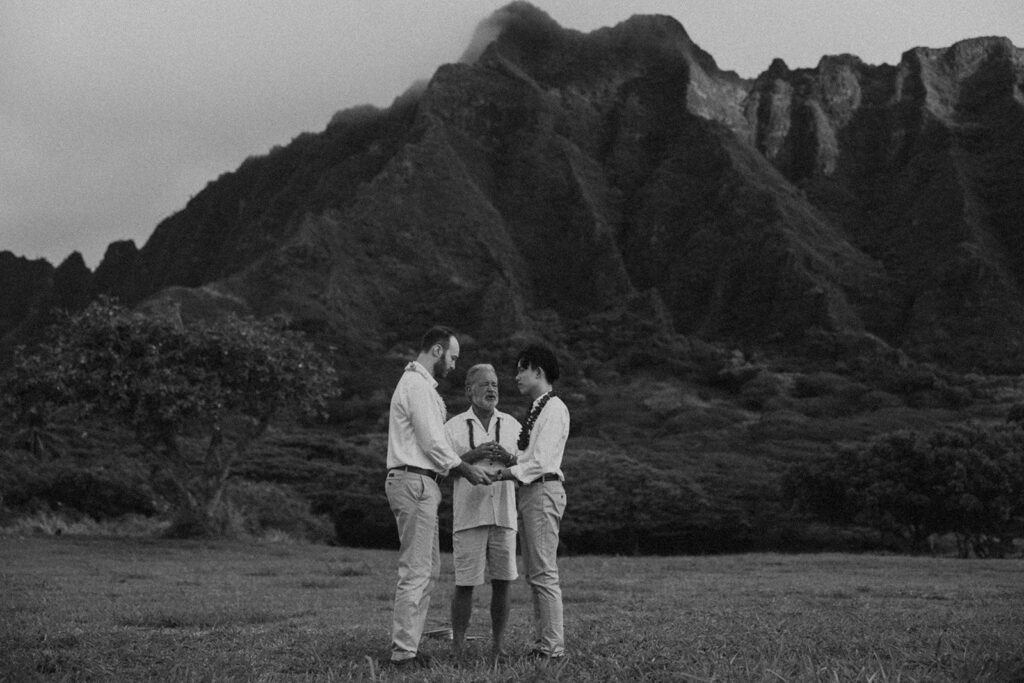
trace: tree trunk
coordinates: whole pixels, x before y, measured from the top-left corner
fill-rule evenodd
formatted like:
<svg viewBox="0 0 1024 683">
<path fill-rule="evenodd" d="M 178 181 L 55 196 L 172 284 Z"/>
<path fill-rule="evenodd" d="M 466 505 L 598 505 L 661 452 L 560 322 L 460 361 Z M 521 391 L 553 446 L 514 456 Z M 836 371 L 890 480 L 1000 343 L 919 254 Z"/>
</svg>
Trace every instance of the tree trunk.
<svg viewBox="0 0 1024 683">
<path fill-rule="evenodd" d="M 180 456 L 180 452 L 175 442 L 175 461 L 184 465 L 182 472 L 186 475 L 184 479 L 171 475 L 175 482 L 188 497 L 187 509 L 180 511 L 180 524 L 176 522 L 173 528 L 177 528 L 177 535 L 233 536 L 242 531 L 232 516 L 232 511 L 226 503 L 226 488 L 232 472 L 233 464 L 247 455 L 253 443 L 267 431 L 271 414 L 251 419 L 248 429 L 244 429 L 232 445 L 225 439 L 222 426 L 215 423 L 207 444 L 199 472 L 190 471 Z M 195 476 L 199 478 L 195 486 L 190 487 L 189 482 Z"/>
</svg>

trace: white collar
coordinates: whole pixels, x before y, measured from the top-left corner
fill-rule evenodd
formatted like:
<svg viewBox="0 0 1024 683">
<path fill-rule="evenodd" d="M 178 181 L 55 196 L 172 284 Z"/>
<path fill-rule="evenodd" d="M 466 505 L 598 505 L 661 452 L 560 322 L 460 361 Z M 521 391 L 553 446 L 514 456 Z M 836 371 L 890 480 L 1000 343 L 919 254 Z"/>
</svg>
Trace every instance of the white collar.
<svg viewBox="0 0 1024 683">
<path fill-rule="evenodd" d="M 460 415 L 458 419 L 462 420 L 471 419 L 475 421 L 483 429 L 483 425 L 479 418 L 470 406 L 465 412 Z M 495 408 L 492 418 L 492 425 L 494 420 L 506 417 L 506 414 Z"/>
<path fill-rule="evenodd" d="M 412 371 L 418 373 L 429 381 L 433 387 L 437 387 L 438 383 L 428 369 L 416 360 L 409 362 L 405 368 L 406 371 Z"/>
<path fill-rule="evenodd" d="M 531 405 L 531 409 L 547 396 L 553 393 L 554 389 L 553 388 L 543 394 L 533 401 Z"/>
</svg>

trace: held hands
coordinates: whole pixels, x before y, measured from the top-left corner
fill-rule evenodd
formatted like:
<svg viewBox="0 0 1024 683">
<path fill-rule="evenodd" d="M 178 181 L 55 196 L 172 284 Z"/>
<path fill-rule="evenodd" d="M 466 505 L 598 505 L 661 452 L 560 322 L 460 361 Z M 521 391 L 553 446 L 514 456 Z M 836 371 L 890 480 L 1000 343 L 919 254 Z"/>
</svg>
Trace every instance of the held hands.
<svg viewBox="0 0 1024 683">
<path fill-rule="evenodd" d="M 501 481 L 508 480 L 514 481 L 515 478 L 507 468 L 498 470 L 490 471 L 485 470 L 481 467 L 464 462 L 458 469 L 459 474 L 469 482 L 474 485 L 487 485 Z"/>
<path fill-rule="evenodd" d="M 463 454 L 462 458 L 463 462 L 455 471 L 473 485 L 484 485 L 503 480 L 510 480 L 515 478 L 506 470 L 517 463 L 517 457 L 497 442 L 486 442 Z M 484 460 L 503 465 L 507 469 L 489 471 L 476 464 Z"/>
<path fill-rule="evenodd" d="M 466 462 L 472 464 L 476 464 L 483 460 L 491 459 L 493 451 L 492 443 L 484 443 L 463 454 L 462 459 Z"/>
<path fill-rule="evenodd" d="M 516 456 L 503 447 L 499 442 L 488 442 L 479 446 L 474 450 L 483 452 L 482 457 L 488 458 L 507 467 L 511 466 L 516 464 L 517 460 Z"/>
<path fill-rule="evenodd" d="M 515 478 L 508 468 L 497 470 L 488 473 L 492 483 L 503 481 L 515 481 Z"/>
<path fill-rule="evenodd" d="M 492 479 L 488 472 L 478 466 L 463 462 L 458 469 L 460 474 L 469 482 L 474 485 L 486 485 L 492 483 Z"/>
<path fill-rule="evenodd" d="M 490 458 L 493 462 L 498 463 L 504 466 L 502 469 L 492 471 L 488 473 L 492 483 L 503 481 L 513 481 L 516 479 L 508 469 L 518 463 L 516 455 L 510 452 L 497 442 L 492 442 L 484 445 L 491 449 Z"/>
</svg>

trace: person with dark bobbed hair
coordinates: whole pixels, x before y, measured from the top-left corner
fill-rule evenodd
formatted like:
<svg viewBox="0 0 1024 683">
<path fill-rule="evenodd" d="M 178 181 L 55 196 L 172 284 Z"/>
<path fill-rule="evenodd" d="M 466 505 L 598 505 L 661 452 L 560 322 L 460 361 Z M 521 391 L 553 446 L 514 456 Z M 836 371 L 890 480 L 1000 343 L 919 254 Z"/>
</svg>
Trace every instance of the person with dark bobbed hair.
<svg viewBox="0 0 1024 683">
<path fill-rule="evenodd" d="M 446 406 L 436 389 L 439 379 L 445 377 L 455 366 L 460 350 L 457 336 L 449 327 L 432 327 L 423 337 L 417 358 L 407 364 L 391 398 L 388 432 L 386 494 L 396 522 L 400 543 L 398 578 L 393 609 L 391 663 L 397 666 L 427 666 L 430 658 L 419 652 L 419 645 L 429 608 L 431 591 L 440 573 L 438 509 L 441 498 L 439 483 L 453 470 L 472 484 L 490 484 L 490 479 L 482 468 L 463 461 L 453 448 L 445 432 Z"/>
<path fill-rule="evenodd" d="M 517 360 L 517 370 L 524 368 L 538 369 L 543 371 L 547 383 L 553 385 L 560 377 L 559 365 L 555 354 L 549 347 L 538 344 L 531 344 L 523 349 L 520 353 Z"/>
<path fill-rule="evenodd" d="M 565 656 L 562 597 L 557 564 L 557 550 L 560 524 L 566 505 L 566 496 L 561 465 L 570 425 L 569 411 L 564 402 L 554 394 L 553 384 L 560 376 L 558 361 L 552 350 L 545 346 L 535 344 L 525 347 L 518 356 L 516 381 L 520 392 L 534 401 L 517 443 L 517 464 L 500 470 L 493 477 L 499 480 L 514 479 L 521 484 L 518 493 L 518 508 L 522 525 L 520 535 L 526 580 L 531 590 L 534 619 L 534 643 L 530 655 L 537 658 L 557 659 Z"/>
</svg>

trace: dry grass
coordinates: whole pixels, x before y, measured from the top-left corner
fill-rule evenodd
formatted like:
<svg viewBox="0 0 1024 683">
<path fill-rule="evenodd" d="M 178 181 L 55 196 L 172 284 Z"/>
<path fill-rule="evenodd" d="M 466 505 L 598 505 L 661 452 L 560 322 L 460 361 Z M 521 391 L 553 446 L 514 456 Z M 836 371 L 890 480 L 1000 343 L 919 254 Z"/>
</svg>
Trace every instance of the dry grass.
<svg viewBox="0 0 1024 683">
<path fill-rule="evenodd" d="M 486 665 L 487 638 L 471 642 L 469 659 L 457 666 L 443 641 L 425 641 L 423 650 L 437 656 L 433 670 L 406 674 L 384 668 L 396 558 L 393 552 L 268 543 L 254 544 L 9 536 L 0 538 L 0 680 L 319 680 L 532 681 L 536 680 L 735 681 L 1024 681 L 1024 562 L 837 555 L 753 555 L 659 558 L 570 557 L 562 560 L 569 660 L 549 668 L 523 659 L 528 640 L 529 598 L 521 581 L 514 586 L 510 662 L 493 672 Z M 446 626 L 452 576 L 448 555 L 429 626 Z M 488 590 L 478 591 L 471 633 L 486 635 Z"/>
<path fill-rule="evenodd" d="M 130 514 L 116 518 L 98 521 L 89 516 L 81 515 L 72 516 L 59 512 L 43 510 L 33 513 L 19 516 L 0 525 L 0 536 L 21 536 L 38 534 L 56 536 L 61 535 L 131 537 L 158 535 L 169 526 L 169 522 L 152 517 Z"/>
</svg>

